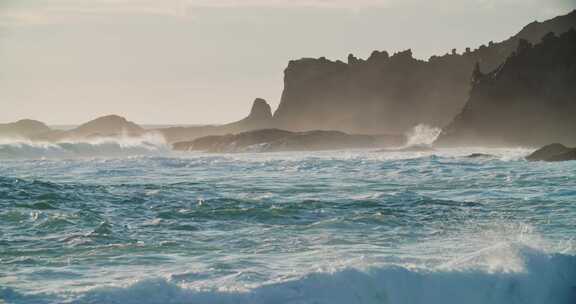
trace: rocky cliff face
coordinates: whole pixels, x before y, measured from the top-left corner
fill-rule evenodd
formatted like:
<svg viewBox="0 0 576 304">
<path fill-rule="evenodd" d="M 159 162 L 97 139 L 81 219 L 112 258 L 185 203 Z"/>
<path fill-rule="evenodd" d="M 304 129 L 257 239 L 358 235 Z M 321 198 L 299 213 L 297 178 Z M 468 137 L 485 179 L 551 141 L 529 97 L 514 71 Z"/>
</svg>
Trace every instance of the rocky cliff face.
<svg viewBox="0 0 576 304">
<path fill-rule="evenodd" d="M 427 62 L 413 58 L 410 50 L 391 55 L 386 52 L 375 52 L 366 60 L 359 59 L 350 54 L 347 64 L 341 61 L 331 61 L 324 58 L 291 61 L 285 71 L 285 86 L 280 105 L 274 116 L 277 127 L 295 130 L 328 129 L 359 133 L 402 133 L 416 125 L 422 123 L 434 126 L 446 126 L 465 104 L 470 88 L 470 76 L 476 63 L 480 63 L 483 70 L 492 70 L 502 63 L 515 49 L 521 39 L 534 43 L 540 40 L 545 33 L 550 32 L 563 33 L 576 25 L 576 11 L 567 15 L 558 17 L 541 23 L 535 22 L 528 25 L 516 35 L 505 41 L 481 46 L 475 50 L 468 49 L 462 54 L 457 54 L 455 50 L 443 56 L 433 56 Z"/>
<path fill-rule="evenodd" d="M 559 36 L 549 33 L 543 38 L 541 43 L 534 45 L 525 40 L 520 41 L 516 50 L 500 67 L 485 75 L 477 71 L 469 99 L 464 109 L 443 132 L 436 143 L 438 145 L 499 145 L 539 146 L 553 142 L 576 146 L 576 30 L 573 29 Z"/>
</svg>

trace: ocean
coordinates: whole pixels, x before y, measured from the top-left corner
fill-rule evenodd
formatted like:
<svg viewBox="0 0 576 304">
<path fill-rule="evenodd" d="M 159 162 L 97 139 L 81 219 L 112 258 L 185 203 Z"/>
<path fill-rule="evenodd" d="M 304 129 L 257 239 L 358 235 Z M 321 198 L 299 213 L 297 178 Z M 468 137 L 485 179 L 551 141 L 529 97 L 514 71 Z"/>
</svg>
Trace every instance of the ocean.
<svg viewBox="0 0 576 304">
<path fill-rule="evenodd" d="M 228 154 L 174 153 L 156 137 L 120 140 L 105 139 L 86 142 L 36 143 L 19 140 L 0 140 L 0 303 L 212 303 L 337 304 L 342 303 L 437 304 L 575 304 L 576 296 L 576 162 L 549 163 L 524 161 L 530 149 L 517 148 L 503 149 L 469 148 L 414 152 L 377 152 L 373 150 Z M 490 154 L 479 157 L 468 157 L 473 153 Z"/>
</svg>

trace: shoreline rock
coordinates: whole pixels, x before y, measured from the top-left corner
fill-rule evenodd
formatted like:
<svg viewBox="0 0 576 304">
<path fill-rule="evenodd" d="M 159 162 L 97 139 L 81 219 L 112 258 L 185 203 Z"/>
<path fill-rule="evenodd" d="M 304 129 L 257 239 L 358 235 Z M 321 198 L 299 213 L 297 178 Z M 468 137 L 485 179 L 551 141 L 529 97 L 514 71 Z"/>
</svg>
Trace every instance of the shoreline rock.
<svg viewBox="0 0 576 304">
<path fill-rule="evenodd" d="M 52 131 L 47 125 L 42 122 L 34 120 L 28 119 L 23 119 L 15 122 L 0 124 L 0 136 L 9 137 L 17 137 L 32 138 L 32 137 L 51 132 Z"/>
<path fill-rule="evenodd" d="M 526 157 L 526 160 L 531 161 L 545 161 L 550 162 L 565 161 L 576 160 L 576 148 L 570 148 L 558 143 L 554 143 L 543 147 L 537 150 Z"/>
<path fill-rule="evenodd" d="M 319 130 L 303 132 L 294 132 L 277 129 L 262 129 L 243 133 L 203 137 L 190 141 L 178 142 L 173 144 L 173 149 L 177 151 L 196 151 L 212 153 L 264 152 L 299 151 L 313 151 L 379 147 L 386 146 L 401 146 L 405 141 L 405 137 L 397 135 L 353 135 L 337 131 L 327 131 Z"/>
</svg>

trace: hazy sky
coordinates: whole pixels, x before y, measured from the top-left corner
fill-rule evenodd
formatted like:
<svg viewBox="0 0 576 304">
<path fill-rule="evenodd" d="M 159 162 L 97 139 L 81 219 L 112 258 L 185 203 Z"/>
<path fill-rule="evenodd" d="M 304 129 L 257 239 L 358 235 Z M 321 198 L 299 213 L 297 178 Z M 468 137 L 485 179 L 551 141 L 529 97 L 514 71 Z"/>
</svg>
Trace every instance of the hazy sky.
<svg viewBox="0 0 576 304">
<path fill-rule="evenodd" d="M 366 58 L 374 48 L 391 52 L 412 48 L 416 57 L 426 58 L 434 54 L 443 54 L 454 48 L 476 47 L 491 40 L 500 41 L 514 34 L 530 21 L 540 21 L 571 11 L 576 5 L 576 0 L 299 0 L 0 0 L 0 123 L 25 118 L 33 118 L 52 124 L 69 124 L 80 123 L 101 115 L 116 113 L 140 123 L 220 123 L 238 119 L 246 115 L 254 98 L 264 97 L 276 108 L 282 92 L 283 70 L 290 59 L 325 56 L 331 59 L 345 59 L 349 52 Z"/>
</svg>

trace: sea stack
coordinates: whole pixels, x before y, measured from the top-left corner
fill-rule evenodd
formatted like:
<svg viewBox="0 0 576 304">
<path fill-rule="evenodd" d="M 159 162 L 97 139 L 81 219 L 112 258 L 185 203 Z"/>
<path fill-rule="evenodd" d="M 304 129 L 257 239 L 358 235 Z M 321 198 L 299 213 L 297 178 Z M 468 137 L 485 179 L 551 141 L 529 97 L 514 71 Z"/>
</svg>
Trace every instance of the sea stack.
<svg viewBox="0 0 576 304">
<path fill-rule="evenodd" d="M 256 98 L 254 102 L 253 103 L 250 113 L 247 119 L 252 120 L 264 121 L 272 119 L 272 111 L 270 105 L 264 99 L 260 98 Z"/>
</svg>

